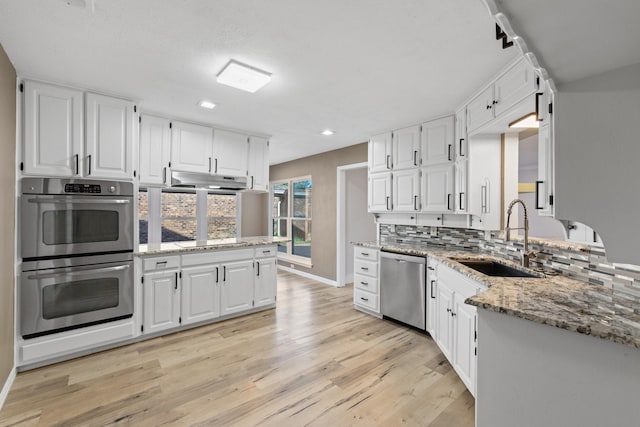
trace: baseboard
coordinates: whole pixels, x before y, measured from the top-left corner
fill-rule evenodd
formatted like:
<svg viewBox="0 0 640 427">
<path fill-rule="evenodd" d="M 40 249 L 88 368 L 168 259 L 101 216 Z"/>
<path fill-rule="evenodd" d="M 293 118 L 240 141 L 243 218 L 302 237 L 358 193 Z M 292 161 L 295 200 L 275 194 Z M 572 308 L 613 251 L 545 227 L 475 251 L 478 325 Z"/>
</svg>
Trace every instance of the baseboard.
<svg viewBox="0 0 640 427">
<path fill-rule="evenodd" d="M 0 410 L 1 410 L 8 395 L 11 387 L 15 379 L 16 375 L 16 367 L 12 368 L 8 377 L 4 384 L 0 393 Z"/>
<path fill-rule="evenodd" d="M 320 276 L 315 275 L 283 266 L 278 265 L 278 269 L 307 278 L 332 286 L 337 287 L 337 282 L 334 280 L 327 279 Z"/>
</svg>

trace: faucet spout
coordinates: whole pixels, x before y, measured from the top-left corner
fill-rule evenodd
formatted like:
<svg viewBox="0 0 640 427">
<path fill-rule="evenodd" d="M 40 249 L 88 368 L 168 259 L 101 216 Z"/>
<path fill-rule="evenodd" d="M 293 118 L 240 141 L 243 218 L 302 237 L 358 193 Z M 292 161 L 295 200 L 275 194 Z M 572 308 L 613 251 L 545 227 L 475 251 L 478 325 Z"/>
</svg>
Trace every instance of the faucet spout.
<svg viewBox="0 0 640 427">
<path fill-rule="evenodd" d="M 505 240 L 508 241 L 510 240 L 510 231 L 516 229 L 524 229 L 524 249 L 522 254 L 521 261 L 523 267 L 529 267 L 529 261 L 530 255 L 528 245 L 528 234 L 529 228 L 528 215 L 528 211 L 526 205 L 523 200 L 519 199 L 515 199 L 510 202 L 507 211 L 507 221 L 505 229 Z M 523 208 L 524 216 L 524 226 L 517 228 L 511 228 L 509 227 L 513 206 L 517 204 L 521 204 Z"/>
</svg>

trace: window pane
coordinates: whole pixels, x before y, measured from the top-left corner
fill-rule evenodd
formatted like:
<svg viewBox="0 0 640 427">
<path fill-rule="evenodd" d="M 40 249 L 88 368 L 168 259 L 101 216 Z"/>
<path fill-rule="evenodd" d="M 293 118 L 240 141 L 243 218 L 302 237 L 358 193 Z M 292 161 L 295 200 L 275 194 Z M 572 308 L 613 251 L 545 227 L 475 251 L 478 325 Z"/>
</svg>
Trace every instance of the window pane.
<svg viewBox="0 0 640 427">
<path fill-rule="evenodd" d="M 311 258 L 311 220 L 302 219 L 304 220 L 294 219 L 296 220 L 292 220 L 292 254 L 308 258 Z"/>
<path fill-rule="evenodd" d="M 234 195 L 207 194 L 207 213 L 208 235 L 208 239 L 220 239 L 236 237 L 236 221 L 237 197 Z"/>
<path fill-rule="evenodd" d="M 293 194 L 294 198 L 293 203 L 293 216 L 297 218 L 311 218 L 311 204 L 312 182 L 311 180 L 304 180 L 302 181 L 294 181 L 293 184 L 294 193 Z"/>
<path fill-rule="evenodd" d="M 144 244 L 148 243 L 148 221 L 149 217 L 148 208 L 148 192 L 141 190 L 139 192 L 138 206 L 139 224 L 139 243 Z"/>
<path fill-rule="evenodd" d="M 289 185 L 288 183 L 279 183 L 273 185 L 273 218 L 282 217 L 288 217 L 288 207 Z"/>
<path fill-rule="evenodd" d="M 197 222 L 196 217 L 196 193 L 176 193 L 162 192 L 161 199 L 161 241 L 166 242 L 192 240 L 196 240 L 196 226 Z"/>
</svg>

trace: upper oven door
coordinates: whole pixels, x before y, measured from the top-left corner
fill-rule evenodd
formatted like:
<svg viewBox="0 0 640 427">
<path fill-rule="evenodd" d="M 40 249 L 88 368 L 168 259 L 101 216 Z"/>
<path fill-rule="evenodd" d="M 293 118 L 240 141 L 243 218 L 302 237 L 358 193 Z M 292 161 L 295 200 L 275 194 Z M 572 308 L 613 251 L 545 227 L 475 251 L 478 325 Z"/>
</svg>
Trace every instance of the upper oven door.
<svg viewBox="0 0 640 427">
<path fill-rule="evenodd" d="M 21 197 L 21 252 L 23 259 L 109 252 L 133 250 L 133 212 L 132 197 L 123 196 L 53 195 L 34 195 L 26 194 Z"/>
</svg>

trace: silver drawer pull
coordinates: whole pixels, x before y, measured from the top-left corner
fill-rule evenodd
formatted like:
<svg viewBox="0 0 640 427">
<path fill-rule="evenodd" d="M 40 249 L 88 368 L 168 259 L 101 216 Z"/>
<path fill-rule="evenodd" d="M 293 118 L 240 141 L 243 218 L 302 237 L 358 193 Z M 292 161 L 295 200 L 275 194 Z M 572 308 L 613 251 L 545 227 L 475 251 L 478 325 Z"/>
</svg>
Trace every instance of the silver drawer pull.
<svg viewBox="0 0 640 427">
<path fill-rule="evenodd" d="M 365 256 L 369 256 L 370 254 L 365 252 L 361 252 L 361 255 Z"/>
<path fill-rule="evenodd" d="M 360 299 L 367 302 L 370 300 L 367 298 L 361 297 Z"/>
<path fill-rule="evenodd" d="M 363 285 L 368 286 L 368 283 L 366 282 L 361 281 L 360 283 Z"/>
<path fill-rule="evenodd" d="M 262 250 L 263 254 L 269 254 L 272 252 L 269 250 L 263 250 L 263 252 Z"/>
<path fill-rule="evenodd" d="M 361 270 L 368 271 L 369 270 L 368 267 L 361 267 Z"/>
<path fill-rule="evenodd" d="M 156 266 L 157 268 L 161 267 L 165 267 L 167 265 L 167 261 L 163 261 L 159 262 L 156 262 Z"/>
</svg>

